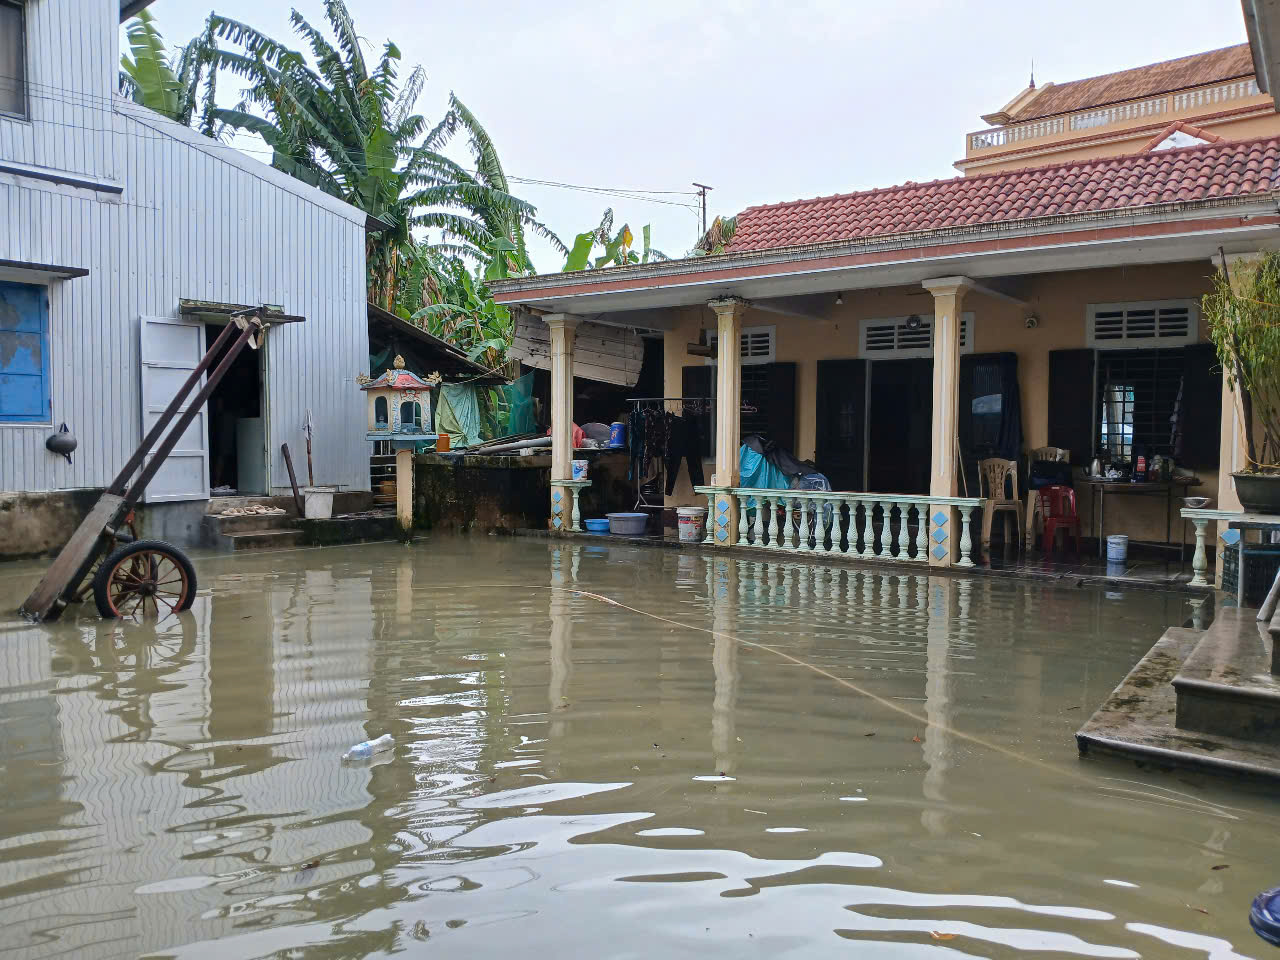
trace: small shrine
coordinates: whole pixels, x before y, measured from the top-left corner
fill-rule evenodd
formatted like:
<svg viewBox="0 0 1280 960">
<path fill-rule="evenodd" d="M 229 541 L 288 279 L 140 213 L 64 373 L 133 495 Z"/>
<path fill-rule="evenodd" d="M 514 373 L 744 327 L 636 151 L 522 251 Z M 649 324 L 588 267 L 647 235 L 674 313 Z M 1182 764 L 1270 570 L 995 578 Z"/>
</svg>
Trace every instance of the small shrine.
<svg viewBox="0 0 1280 960">
<path fill-rule="evenodd" d="M 392 368 L 375 378 L 358 377 L 357 381 L 368 396 L 368 441 L 388 440 L 396 456 L 396 516 L 403 532 L 408 535 L 413 525 L 413 456 L 416 451 L 434 449 L 438 437 L 433 431 L 431 395 L 441 382 L 440 373 L 434 373 L 424 379 L 405 369 L 403 356 L 396 355 Z"/>
<path fill-rule="evenodd" d="M 368 440 L 390 440 L 393 448 L 412 450 L 425 441 L 434 441 L 431 394 L 441 383 L 441 376 L 435 372 L 425 379 L 405 369 L 405 362 L 402 356 L 396 355 L 392 368 L 375 378 L 361 377 L 359 381 L 368 398 Z"/>
</svg>

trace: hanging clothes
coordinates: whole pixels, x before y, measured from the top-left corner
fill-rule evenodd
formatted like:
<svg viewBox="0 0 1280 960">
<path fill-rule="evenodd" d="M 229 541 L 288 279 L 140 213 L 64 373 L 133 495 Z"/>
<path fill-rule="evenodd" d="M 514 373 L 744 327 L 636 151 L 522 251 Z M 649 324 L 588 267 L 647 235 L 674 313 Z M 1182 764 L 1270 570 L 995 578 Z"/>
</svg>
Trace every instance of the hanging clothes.
<svg viewBox="0 0 1280 960">
<path fill-rule="evenodd" d="M 643 410 L 638 406 L 634 406 L 628 417 L 628 434 L 629 456 L 628 481 L 644 475 L 639 472 L 644 456 L 645 434 Z"/>
<path fill-rule="evenodd" d="M 705 484 L 702 457 L 702 440 L 698 420 L 692 416 L 681 416 L 666 413 L 667 443 L 664 461 L 666 476 L 666 495 L 672 495 L 679 475 L 681 459 L 685 461 L 692 485 L 700 486 Z"/>
</svg>

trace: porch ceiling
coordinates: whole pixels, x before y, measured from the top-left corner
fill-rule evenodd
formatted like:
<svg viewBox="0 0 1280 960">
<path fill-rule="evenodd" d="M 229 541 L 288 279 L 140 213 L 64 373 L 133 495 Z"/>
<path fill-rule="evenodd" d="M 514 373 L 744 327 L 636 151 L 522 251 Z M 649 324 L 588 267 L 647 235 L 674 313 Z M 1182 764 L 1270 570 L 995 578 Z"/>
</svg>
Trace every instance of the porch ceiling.
<svg viewBox="0 0 1280 960">
<path fill-rule="evenodd" d="M 1226 209 L 1201 210 L 1199 217 L 1106 219 L 1058 232 L 1023 232 L 1018 236 L 984 233 L 924 238 L 903 238 L 880 244 L 841 244 L 695 259 L 589 273 L 499 282 L 494 298 L 500 302 L 526 305 L 546 311 L 592 316 L 600 322 L 663 329 L 670 326 L 660 312 L 668 308 L 699 305 L 724 296 L 779 304 L 779 313 L 818 314 L 834 294 L 876 288 L 917 285 L 923 280 L 956 274 L 987 281 L 997 292 L 1016 295 L 1016 278 L 1024 275 L 1117 266 L 1209 261 L 1221 246 L 1228 252 L 1249 252 L 1280 238 L 1280 222 L 1274 197 Z"/>
</svg>

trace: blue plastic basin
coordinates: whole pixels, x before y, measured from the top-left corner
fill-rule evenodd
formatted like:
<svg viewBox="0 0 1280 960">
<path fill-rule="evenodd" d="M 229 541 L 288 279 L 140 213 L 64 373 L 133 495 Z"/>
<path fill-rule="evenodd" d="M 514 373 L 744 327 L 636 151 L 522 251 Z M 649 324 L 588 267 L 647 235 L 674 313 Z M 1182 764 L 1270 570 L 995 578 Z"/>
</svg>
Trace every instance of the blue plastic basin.
<svg viewBox="0 0 1280 960">
<path fill-rule="evenodd" d="M 595 519 L 587 519 L 583 521 L 586 528 L 589 532 L 601 533 L 605 533 L 609 532 L 610 526 L 610 521 L 606 518 L 597 518 Z"/>
</svg>

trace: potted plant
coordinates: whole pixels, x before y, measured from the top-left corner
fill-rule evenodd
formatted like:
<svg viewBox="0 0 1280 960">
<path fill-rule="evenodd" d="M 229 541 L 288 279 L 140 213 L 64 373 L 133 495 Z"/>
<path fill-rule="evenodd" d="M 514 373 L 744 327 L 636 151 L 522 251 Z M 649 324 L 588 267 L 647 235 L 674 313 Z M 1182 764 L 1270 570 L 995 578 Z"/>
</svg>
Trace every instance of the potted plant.
<svg viewBox="0 0 1280 960">
<path fill-rule="evenodd" d="M 1248 466 L 1246 470 L 1232 473 L 1238 497 L 1246 511 L 1280 515 L 1280 252 L 1271 251 L 1228 267 L 1224 257 L 1223 268 L 1214 278 L 1214 288 L 1202 301 L 1204 315 L 1228 384 L 1239 402 Z"/>
</svg>

